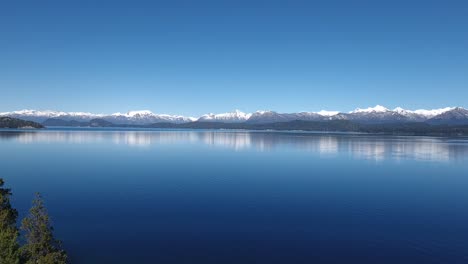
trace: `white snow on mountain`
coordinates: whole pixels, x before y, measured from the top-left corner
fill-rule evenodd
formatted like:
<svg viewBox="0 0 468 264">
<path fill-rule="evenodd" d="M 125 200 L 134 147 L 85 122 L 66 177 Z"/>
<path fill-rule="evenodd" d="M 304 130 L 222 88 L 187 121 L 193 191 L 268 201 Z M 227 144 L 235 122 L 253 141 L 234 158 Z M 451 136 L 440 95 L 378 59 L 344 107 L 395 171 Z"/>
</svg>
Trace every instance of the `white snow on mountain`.
<svg viewBox="0 0 468 264">
<path fill-rule="evenodd" d="M 400 107 L 395 107 L 397 108 L 393 109 L 393 111 L 401 114 L 414 113 L 414 111 L 404 109 Z"/>
<path fill-rule="evenodd" d="M 285 122 L 292 121 L 288 115 L 289 114 L 281 114 L 274 111 L 269 111 L 261 110 L 253 113 L 247 121 L 247 122 L 252 123 L 268 123 L 281 122 Z"/>
<path fill-rule="evenodd" d="M 426 118 L 431 118 L 444 113 L 455 109 L 457 107 L 449 107 L 437 109 L 427 110 L 423 109 L 415 110 L 407 110 L 400 107 L 398 107 L 393 110 L 393 111 L 403 115 L 410 115 L 414 114 L 422 116 Z"/>
<path fill-rule="evenodd" d="M 0 116 L 8 116 L 36 122 L 42 122 L 46 120 L 51 118 L 55 118 L 67 120 L 75 120 L 79 121 L 84 120 L 90 120 L 96 118 L 100 118 L 104 116 L 100 114 L 95 114 L 84 112 L 66 112 L 47 110 L 42 111 L 34 110 L 29 110 L 25 109 L 27 110 L 23 110 L 8 112 L 0 113 Z"/>
<path fill-rule="evenodd" d="M 177 115 L 156 114 L 148 110 L 142 110 L 138 111 L 130 111 L 126 113 L 122 113 L 118 112 L 107 116 L 103 116 L 102 118 L 107 121 L 113 122 L 119 124 L 141 124 L 160 123 L 164 122 L 171 123 L 181 123 L 192 122 L 196 120 L 196 118 Z"/>
<path fill-rule="evenodd" d="M 87 112 L 66 112 L 47 110 L 42 111 L 34 110 L 29 110 L 25 109 L 27 110 L 23 110 L 8 112 L 0 113 L 0 116 L 13 115 L 29 116 L 44 117 L 53 118 L 63 116 L 75 116 L 79 117 L 84 116 L 91 116 L 95 117 L 104 116 L 102 115 L 89 113 Z"/>
<path fill-rule="evenodd" d="M 119 112 L 111 114 L 111 116 L 119 116 L 131 118 L 132 117 L 152 116 L 155 115 L 149 110 L 141 110 L 139 111 L 130 111 L 126 113 L 121 113 Z"/>
<path fill-rule="evenodd" d="M 233 112 L 217 114 L 209 113 L 211 114 L 206 114 L 197 119 L 199 120 L 197 121 L 204 122 L 218 122 L 235 123 L 244 122 L 248 120 L 251 116 L 253 114 L 247 113 L 245 113 L 238 110 L 236 110 Z"/>
<path fill-rule="evenodd" d="M 322 116 L 329 117 L 334 116 L 340 113 L 339 111 L 332 111 L 322 110 L 318 112 L 315 113 L 320 115 Z"/>
<path fill-rule="evenodd" d="M 436 116 L 444 113 L 455 109 L 457 107 L 447 107 L 445 108 L 435 109 L 431 110 L 427 110 L 423 109 L 415 110 L 414 113 L 420 114 L 425 116 L 428 117 L 434 117 Z"/>
<path fill-rule="evenodd" d="M 359 113 L 380 113 L 390 111 L 389 109 L 385 107 L 380 105 L 376 105 L 375 107 L 371 107 L 363 109 L 359 108 L 358 108 L 353 111 L 349 112 L 350 114 Z"/>
<path fill-rule="evenodd" d="M 113 122 L 120 124 L 146 124 L 162 122 L 178 123 L 191 122 L 196 120 L 195 118 L 176 115 L 155 114 L 148 110 L 138 111 L 130 111 L 126 113 L 115 113 L 110 115 L 100 114 L 95 114 L 84 112 L 64 112 L 47 110 L 43 111 L 31 110 L 22 110 L 18 111 L 0 113 L 0 116 L 7 116 L 38 122 L 43 122 L 48 119 L 60 119 L 68 121 L 72 120 L 77 121 L 89 121 L 98 118 Z"/>
<path fill-rule="evenodd" d="M 312 121 L 321 121 L 339 119 L 346 119 L 361 122 L 424 122 L 430 119 L 437 118 L 440 120 L 444 120 L 455 115 L 448 115 L 457 110 L 467 111 L 463 108 L 450 107 L 428 110 L 423 109 L 415 110 L 409 110 L 399 107 L 392 110 L 380 105 L 374 107 L 364 108 L 359 108 L 348 113 L 333 111 L 322 110 L 318 112 L 280 113 L 273 111 L 257 111 L 253 113 L 247 113 L 237 110 L 231 112 L 216 114 L 211 113 L 203 115 L 197 118 L 177 115 L 160 114 L 156 114 L 149 110 L 131 111 L 125 113 L 103 114 L 95 114 L 87 112 L 67 112 L 47 110 L 42 111 L 36 110 L 24 110 L 0 113 L 0 116 L 8 116 L 41 123 L 50 118 L 68 121 L 89 121 L 96 118 L 101 119 L 117 124 L 135 124 L 142 125 L 156 123 L 184 123 L 197 121 L 208 122 L 241 123 L 241 122 L 258 123 L 286 122 L 295 120 Z"/>
<path fill-rule="evenodd" d="M 400 115 L 405 116 L 412 120 L 416 121 L 420 121 L 431 118 L 455 109 L 457 107 L 449 107 L 437 109 L 428 110 L 424 109 L 412 110 L 405 109 L 401 107 L 396 107 L 395 109 L 391 110 L 381 105 L 377 105 L 377 106 L 364 109 L 359 108 L 348 113 L 353 114 L 359 114 L 372 113 L 376 114 L 381 113 L 395 113 Z"/>
</svg>

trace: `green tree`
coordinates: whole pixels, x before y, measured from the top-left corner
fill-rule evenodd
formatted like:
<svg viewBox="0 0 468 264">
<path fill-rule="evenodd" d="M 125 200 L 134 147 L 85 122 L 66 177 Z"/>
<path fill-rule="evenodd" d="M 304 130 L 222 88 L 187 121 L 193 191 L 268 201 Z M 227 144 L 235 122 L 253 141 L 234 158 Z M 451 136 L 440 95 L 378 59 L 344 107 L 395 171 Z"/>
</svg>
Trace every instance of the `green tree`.
<svg viewBox="0 0 468 264">
<path fill-rule="evenodd" d="M 43 201 L 39 193 L 37 193 L 35 198 L 33 201 L 33 205 L 29 212 L 29 214 L 22 222 L 21 229 L 25 232 L 26 244 L 22 247 L 23 256 L 26 261 L 25 264 L 57 264 L 68 263 L 66 252 L 62 249 L 60 241 L 56 240 L 53 235 L 53 228 Z"/>
<path fill-rule="evenodd" d="M 18 264 L 20 260 L 19 255 L 19 245 L 17 241 L 19 233 L 16 224 L 18 213 L 16 210 L 11 207 L 10 198 L 12 194 L 11 190 L 3 187 L 4 183 L 3 179 L 0 178 L 0 264 Z"/>
</svg>

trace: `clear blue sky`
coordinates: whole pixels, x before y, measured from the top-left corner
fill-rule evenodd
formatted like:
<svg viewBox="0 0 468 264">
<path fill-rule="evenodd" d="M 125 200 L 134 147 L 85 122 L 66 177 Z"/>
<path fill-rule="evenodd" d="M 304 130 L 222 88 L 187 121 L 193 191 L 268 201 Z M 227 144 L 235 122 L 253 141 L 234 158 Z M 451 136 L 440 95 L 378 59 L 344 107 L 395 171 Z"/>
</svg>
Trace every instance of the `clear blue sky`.
<svg viewBox="0 0 468 264">
<path fill-rule="evenodd" d="M 329 110 L 348 110 L 380 104 L 390 107 L 400 106 L 411 109 L 450 106 L 468 106 L 468 1 L 401 1 L 358 1 L 285 1 L 193 0 L 187 1 L 58 1 L 3 1 L 0 5 L 0 112 L 26 108 L 109 113 L 119 111 L 146 109 L 159 113 L 197 115 L 208 112 L 223 112 L 238 108 L 247 112 L 262 109 L 270 109 L 282 112 Z"/>
</svg>

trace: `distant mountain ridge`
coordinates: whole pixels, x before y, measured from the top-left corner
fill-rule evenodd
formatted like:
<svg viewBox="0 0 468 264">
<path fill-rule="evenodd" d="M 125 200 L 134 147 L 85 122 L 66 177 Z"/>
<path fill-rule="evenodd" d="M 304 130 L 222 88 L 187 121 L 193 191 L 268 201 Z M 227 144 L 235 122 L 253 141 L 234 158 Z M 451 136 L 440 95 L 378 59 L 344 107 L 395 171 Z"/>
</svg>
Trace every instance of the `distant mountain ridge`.
<svg viewBox="0 0 468 264">
<path fill-rule="evenodd" d="M 163 122 L 178 123 L 192 122 L 196 120 L 195 118 L 173 115 L 159 114 L 155 114 L 150 111 L 145 110 L 141 111 L 132 111 L 125 113 L 116 113 L 108 115 L 104 114 L 96 114 L 85 112 L 66 112 L 46 110 L 47 111 L 29 110 L 21 110 L 17 111 L 0 113 L 0 116 L 7 116 L 20 119 L 42 123 L 50 119 L 58 119 L 66 121 L 88 122 L 94 119 L 100 119 L 117 124 L 133 124 L 138 125 Z"/>
<path fill-rule="evenodd" d="M 47 126 L 57 126 L 60 124 L 70 126 L 88 126 L 91 120 L 101 120 L 103 125 L 105 121 L 112 125 L 136 126 L 149 125 L 158 123 L 165 124 L 183 124 L 197 122 L 264 124 L 297 121 L 313 121 L 317 122 L 339 120 L 347 120 L 362 124 L 394 124 L 420 122 L 429 124 L 452 125 L 463 125 L 468 124 L 468 110 L 461 107 L 451 107 L 429 110 L 408 110 L 398 107 L 392 110 L 382 106 L 379 105 L 363 109 L 359 108 L 349 112 L 330 111 L 287 113 L 280 113 L 273 111 L 259 111 L 252 113 L 245 113 L 238 110 L 228 113 L 214 114 L 212 113 L 203 115 L 197 118 L 177 115 L 157 114 L 147 110 L 141 111 L 132 111 L 125 113 L 103 114 L 96 114 L 84 112 L 71 112 L 49 111 L 27 110 L 0 113 L 0 116 L 7 116 L 35 122 L 42 123 Z"/>
</svg>

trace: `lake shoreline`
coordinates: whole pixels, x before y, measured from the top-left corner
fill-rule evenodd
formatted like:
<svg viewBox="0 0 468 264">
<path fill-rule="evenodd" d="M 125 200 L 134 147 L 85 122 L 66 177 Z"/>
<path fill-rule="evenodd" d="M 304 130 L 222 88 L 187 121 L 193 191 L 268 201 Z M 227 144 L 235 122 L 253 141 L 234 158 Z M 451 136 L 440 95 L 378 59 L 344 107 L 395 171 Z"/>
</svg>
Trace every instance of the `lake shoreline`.
<svg viewBox="0 0 468 264">
<path fill-rule="evenodd" d="M 179 131 L 184 132 L 196 131 L 205 132 L 236 133 L 272 133 L 298 135 L 340 135 L 363 136 L 373 136 L 377 137 L 382 136 L 409 137 L 419 137 L 442 138 L 457 138 L 461 139 L 468 138 L 468 134 L 451 134 L 429 133 L 423 133 L 419 134 L 415 133 L 385 133 L 365 132 L 343 131 L 324 131 L 302 130 L 286 130 L 264 129 L 218 129 L 196 128 L 162 128 L 140 127 L 127 127 L 123 126 L 121 127 L 117 126 L 113 127 L 68 127 L 58 126 L 54 127 L 52 126 L 38 129 L 36 128 L 0 128 L 0 132 L 33 132 L 45 131 L 76 132 L 81 132 L 85 131 L 90 132 L 96 131 L 97 132 L 120 132 L 118 131 L 127 132 L 175 132 Z"/>
</svg>

